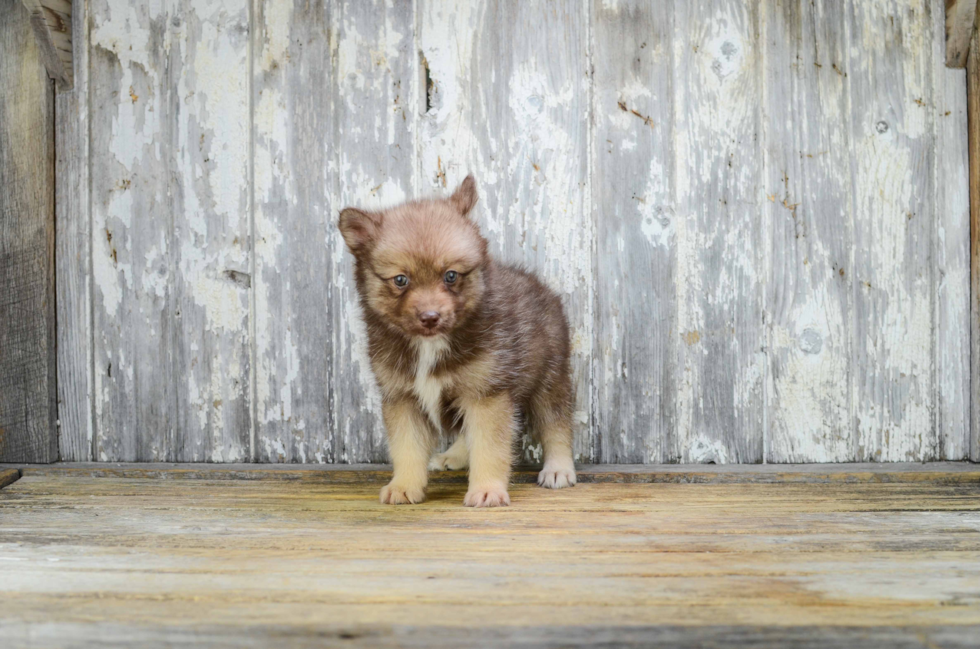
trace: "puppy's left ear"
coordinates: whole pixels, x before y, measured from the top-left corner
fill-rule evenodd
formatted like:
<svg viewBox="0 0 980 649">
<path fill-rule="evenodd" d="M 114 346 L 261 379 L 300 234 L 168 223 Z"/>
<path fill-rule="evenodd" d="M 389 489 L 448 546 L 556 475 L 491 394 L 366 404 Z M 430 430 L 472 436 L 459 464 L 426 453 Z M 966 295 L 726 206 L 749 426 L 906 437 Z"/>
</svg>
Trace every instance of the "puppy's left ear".
<svg viewBox="0 0 980 649">
<path fill-rule="evenodd" d="M 371 249 L 379 234 L 382 221 L 381 214 L 369 212 L 349 207 L 341 211 L 338 225 L 349 249 L 354 255 L 358 256 Z"/>
<path fill-rule="evenodd" d="M 450 202 L 461 215 L 467 215 L 471 210 L 478 200 L 478 196 L 474 177 L 471 173 L 462 182 L 449 199 Z"/>
</svg>

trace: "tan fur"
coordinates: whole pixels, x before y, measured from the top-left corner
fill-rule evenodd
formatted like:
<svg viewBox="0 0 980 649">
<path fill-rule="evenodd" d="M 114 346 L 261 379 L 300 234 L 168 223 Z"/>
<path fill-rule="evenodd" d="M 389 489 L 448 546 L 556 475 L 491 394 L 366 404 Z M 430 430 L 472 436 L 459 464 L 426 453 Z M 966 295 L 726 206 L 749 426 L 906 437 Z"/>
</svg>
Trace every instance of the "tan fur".
<svg viewBox="0 0 980 649">
<path fill-rule="evenodd" d="M 384 398 L 384 413 L 394 471 L 392 482 L 382 490 L 381 501 L 394 504 L 419 502 L 424 496 L 427 469 L 457 469 L 469 466 L 470 489 L 463 503 L 469 506 L 497 506 L 510 504 L 507 489 L 519 421 L 525 420 L 544 447 L 545 465 L 538 478 L 542 486 L 557 488 L 575 485 L 571 422 L 572 400 L 569 364 L 570 345 L 568 327 L 559 298 L 532 275 L 520 269 L 497 264 L 487 254 L 487 242 L 467 215 L 478 199 L 474 180 L 469 176 L 449 199 L 411 202 L 374 213 L 351 208 L 341 211 L 339 226 L 355 260 L 357 284 L 367 328 L 372 365 Z M 438 433 L 460 436 L 447 452 L 429 459 Z"/>
</svg>

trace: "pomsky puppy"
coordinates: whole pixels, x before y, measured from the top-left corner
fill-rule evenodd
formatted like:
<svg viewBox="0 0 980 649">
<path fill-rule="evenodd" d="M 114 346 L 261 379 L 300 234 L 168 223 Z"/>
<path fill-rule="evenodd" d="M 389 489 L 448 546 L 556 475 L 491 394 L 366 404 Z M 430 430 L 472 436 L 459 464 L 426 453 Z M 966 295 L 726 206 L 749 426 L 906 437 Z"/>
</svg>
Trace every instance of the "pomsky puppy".
<svg viewBox="0 0 980 649">
<path fill-rule="evenodd" d="M 478 507 L 509 506 L 508 486 L 515 444 L 522 422 L 543 445 L 544 465 L 537 482 L 552 489 L 575 485 L 571 422 L 573 403 L 569 361 L 570 347 L 568 326 L 559 297 L 528 271 L 494 262 L 476 224 L 468 216 L 478 199 L 474 178 L 469 175 L 450 198 L 414 201 L 376 212 L 347 208 L 340 213 L 339 228 L 355 260 L 356 282 L 368 334 L 370 360 L 381 390 L 389 450 L 394 467 L 392 480 L 379 493 L 382 504 L 420 503 L 424 500 L 429 470 L 470 469 L 464 505 Z M 431 458 L 439 434 L 457 435 L 448 451 Z"/>
</svg>

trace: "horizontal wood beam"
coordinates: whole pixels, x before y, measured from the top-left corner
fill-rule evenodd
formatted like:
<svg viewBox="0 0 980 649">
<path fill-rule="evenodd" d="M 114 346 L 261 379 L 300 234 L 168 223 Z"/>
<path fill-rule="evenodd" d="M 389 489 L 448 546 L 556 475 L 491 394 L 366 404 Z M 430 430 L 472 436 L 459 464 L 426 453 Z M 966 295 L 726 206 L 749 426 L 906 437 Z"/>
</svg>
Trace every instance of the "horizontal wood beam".
<svg viewBox="0 0 980 649">
<path fill-rule="evenodd" d="M 60 90 L 70 89 L 73 85 L 73 77 L 71 0 L 23 0 L 23 3 L 30 13 L 30 21 L 41 55 L 42 60 L 50 77 L 56 81 Z"/>
<path fill-rule="evenodd" d="M 832 484 L 893 483 L 980 484 L 980 468 L 968 462 L 935 462 L 931 463 L 877 463 L 698 465 L 686 464 L 632 465 L 614 464 L 578 465 L 579 483 L 659 483 L 740 484 L 805 483 Z M 292 481 L 322 484 L 360 484 L 377 483 L 379 487 L 390 479 L 391 465 L 320 465 L 233 463 L 92 463 L 83 462 L 40 465 L 0 465 L 0 472 L 6 467 L 19 469 L 23 476 L 101 477 L 108 478 L 182 480 L 245 480 Z M 431 474 L 430 484 L 466 484 L 466 471 L 446 471 Z M 517 467 L 512 477 L 513 484 L 531 484 L 536 482 L 538 467 Z"/>
</svg>

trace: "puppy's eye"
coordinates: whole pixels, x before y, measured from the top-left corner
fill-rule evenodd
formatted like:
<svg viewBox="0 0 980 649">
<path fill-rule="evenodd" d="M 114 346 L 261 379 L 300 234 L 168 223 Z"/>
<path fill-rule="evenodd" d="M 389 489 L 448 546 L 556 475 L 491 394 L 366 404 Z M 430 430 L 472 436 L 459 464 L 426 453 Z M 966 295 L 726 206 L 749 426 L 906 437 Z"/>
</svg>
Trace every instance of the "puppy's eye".
<svg viewBox="0 0 980 649">
<path fill-rule="evenodd" d="M 454 270 L 450 270 L 445 273 L 445 282 L 448 284 L 453 284 L 457 281 L 458 277 L 458 273 Z"/>
<path fill-rule="evenodd" d="M 408 285 L 409 281 L 408 277 L 404 275 L 396 275 L 393 279 L 395 285 L 400 288 L 403 288 Z"/>
</svg>

